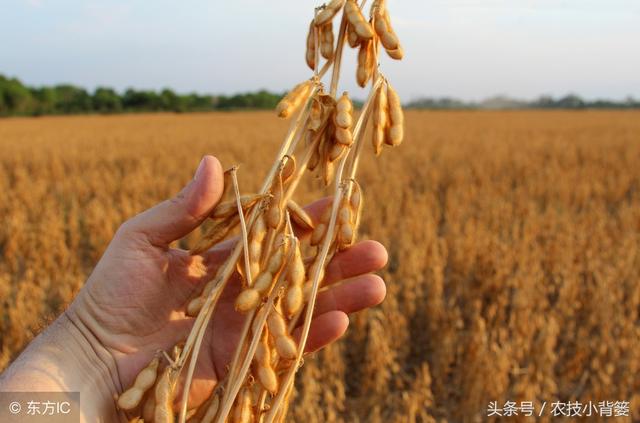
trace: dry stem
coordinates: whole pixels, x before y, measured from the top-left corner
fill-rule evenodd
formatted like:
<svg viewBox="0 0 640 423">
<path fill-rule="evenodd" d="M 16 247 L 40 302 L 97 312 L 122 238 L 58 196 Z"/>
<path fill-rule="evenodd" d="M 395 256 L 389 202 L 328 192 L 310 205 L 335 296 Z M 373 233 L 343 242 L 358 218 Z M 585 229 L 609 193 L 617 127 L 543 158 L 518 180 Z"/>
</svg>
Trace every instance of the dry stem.
<svg viewBox="0 0 640 423">
<path fill-rule="evenodd" d="M 239 216 L 243 244 L 245 271 L 245 276 L 246 282 L 249 287 L 253 286 L 250 265 L 249 251 L 248 234 L 241 201 L 240 192 L 237 177 L 237 172 L 238 166 L 234 166 L 231 170 L 231 174 Z"/>
<path fill-rule="evenodd" d="M 238 373 L 233 380 L 227 390 L 229 395 L 225 392 L 226 399 L 222 404 L 215 423 L 223 423 L 227 417 L 230 411 L 236 396 L 240 389 L 243 383 L 256 351 L 268 315 L 273 306 L 276 297 L 280 296 L 280 290 L 284 287 L 286 270 L 286 263 L 279 274 L 275 285 L 270 294 L 266 302 L 260 309 L 256 318 L 252 323 L 253 337 L 246 353 L 241 367 Z M 292 235 L 290 249 L 285 263 L 291 262 L 298 241 Z"/>
<path fill-rule="evenodd" d="M 317 260 L 318 264 L 312 277 L 312 290 L 308 300 L 305 318 L 303 325 L 296 359 L 287 373 L 281 388 L 273 402 L 270 410 L 265 419 L 265 423 L 272 423 L 276 416 L 279 408 L 282 404 L 287 391 L 292 384 L 294 376 L 298 369 L 306 344 L 312 320 L 315 303 L 320 281 L 320 274 L 325 265 L 329 250 L 334 238 L 338 212 L 343 195 L 347 187 L 342 181 L 342 176 L 349 154 L 345 154 L 340 161 L 335 177 L 335 189 L 330 220 L 320 250 Z M 375 91 L 381 82 L 381 78 L 377 79 L 371 90 L 354 129 L 354 137 L 357 141 L 356 147 L 362 144 L 363 129 L 370 113 L 372 104 L 375 97 Z M 354 156 L 352 163 L 352 173 L 358 163 Z M 361 148 L 356 148 L 355 155 L 360 155 Z"/>
</svg>

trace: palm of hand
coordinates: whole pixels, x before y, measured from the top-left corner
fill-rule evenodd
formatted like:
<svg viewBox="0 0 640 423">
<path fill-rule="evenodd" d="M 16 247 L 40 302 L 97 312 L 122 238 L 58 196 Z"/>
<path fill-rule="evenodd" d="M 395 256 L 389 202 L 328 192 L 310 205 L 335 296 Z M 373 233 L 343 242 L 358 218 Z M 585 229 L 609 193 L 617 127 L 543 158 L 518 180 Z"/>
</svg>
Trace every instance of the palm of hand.
<svg viewBox="0 0 640 423">
<path fill-rule="evenodd" d="M 131 381 L 157 351 L 170 351 L 174 345 L 185 340 L 194 320 L 184 314 L 184 306 L 215 273 L 220 258 L 228 253 L 228 242 L 223 248 L 215 250 L 206 256 L 191 256 L 185 250 L 161 248 L 134 234 L 117 236 L 112 247 L 105 253 L 105 266 L 98 265 L 87 284 L 87 295 L 94 299 L 102 299 L 94 310 L 92 318 L 99 322 L 103 332 L 101 340 L 107 348 L 113 351 L 122 381 Z M 195 379 L 194 387 L 202 386 L 208 390 L 215 384 L 229 362 L 237 344 L 244 317 L 234 310 L 234 300 L 240 288 L 238 277 L 234 275 L 221 297 L 205 338 L 199 360 L 201 365 Z"/>
<path fill-rule="evenodd" d="M 184 236 L 203 221 L 220 198 L 222 177 L 218 162 L 210 156 L 204 159 L 194 179 L 174 200 L 166 201 L 128 221 L 118 232 L 81 292 L 70 308 L 71 313 L 83 322 L 114 359 L 119 379 L 113 383 L 124 388 L 130 386 L 136 375 L 159 350 L 168 351 L 177 343 L 184 340 L 194 321 L 184 314 L 184 305 L 201 289 L 204 282 L 211 279 L 231 248 L 231 242 L 222 243 L 201 256 L 191 256 L 184 250 L 168 248 L 171 242 Z M 378 304 L 384 298 L 385 290 L 383 279 L 367 273 L 380 269 L 386 262 L 386 252 L 379 243 L 367 241 L 335 256 L 327 270 L 324 285 L 335 284 L 318 296 L 314 317 L 306 351 L 316 350 L 340 337 L 348 325 L 347 314 Z M 239 339 L 245 317 L 234 310 L 234 300 L 240 290 L 239 278 L 235 275 L 223 293 L 209 325 L 199 356 L 190 397 L 194 404 L 200 403 L 225 372 Z M 316 218 L 323 211 L 324 201 L 311 206 L 307 211 Z"/>
</svg>

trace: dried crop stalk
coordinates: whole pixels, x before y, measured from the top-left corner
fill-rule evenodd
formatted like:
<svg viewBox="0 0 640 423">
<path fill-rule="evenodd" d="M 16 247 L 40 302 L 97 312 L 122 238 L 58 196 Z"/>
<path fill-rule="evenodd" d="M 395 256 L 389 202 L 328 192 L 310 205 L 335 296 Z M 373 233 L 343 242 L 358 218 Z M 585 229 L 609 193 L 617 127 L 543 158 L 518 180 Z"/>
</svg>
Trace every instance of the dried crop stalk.
<svg viewBox="0 0 640 423">
<path fill-rule="evenodd" d="M 192 254 L 202 253 L 240 227 L 241 236 L 214 278 L 206 283 L 201 292 L 185 304 L 187 314 L 195 317 L 194 324 L 184 343 L 176 347 L 174 358 L 154 377 L 158 364 L 157 358 L 144 369 L 131 387 L 120 398 L 121 408 L 149 416 L 153 412 L 155 421 L 174 421 L 173 397 L 177 382 L 184 379 L 178 421 L 203 422 L 280 422 L 286 417 L 296 372 L 300 367 L 311 325 L 316 300 L 328 261 L 337 251 L 348 248 L 355 241 L 362 205 L 362 192 L 355 178 L 364 143 L 364 131 L 370 116 L 374 114 L 374 150 L 377 155 L 384 145 L 396 146 L 402 141 L 403 117 L 398 96 L 376 66 L 380 42 L 391 56 L 401 57 L 401 48 L 391 25 L 385 1 L 375 0 L 371 8 L 371 18 L 367 21 L 362 12 L 363 1 L 358 5 L 355 0 L 333 0 L 316 10 L 308 31 L 306 59 L 313 72 L 312 78 L 299 84 L 278 104 L 277 113 L 282 118 L 295 117 L 274 162 L 258 193 L 240 195 L 235 166 L 225 173 L 225 196 L 234 196 L 215 208 L 211 216 L 215 223 L 212 229 L 193 250 Z M 202 342 L 221 294 L 236 270 L 243 285 L 234 307 L 246 316 L 241 335 L 228 371 L 206 401 L 196 410 L 188 411 L 187 402 Z M 364 74 L 357 77 L 362 86 L 371 81 L 369 93 L 354 126 L 353 106 L 346 91 L 340 98 L 336 97 L 344 46 L 348 36 L 350 46 L 368 53 L 360 60 Z M 292 198 L 301 179 L 316 167 L 321 170 L 325 185 L 334 184 L 334 196 L 319 222 L 314 222 Z M 312 231 L 311 244 L 318 247 L 309 265 L 305 265 L 292 222 L 301 230 Z M 321 80 L 331 68 L 330 92 L 324 92 Z M 343 10 L 337 37 L 333 37 L 333 19 Z M 289 334 L 301 321 L 301 336 L 297 344 Z M 179 377 L 186 366 L 188 371 L 183 379 Z"/>
</svg>

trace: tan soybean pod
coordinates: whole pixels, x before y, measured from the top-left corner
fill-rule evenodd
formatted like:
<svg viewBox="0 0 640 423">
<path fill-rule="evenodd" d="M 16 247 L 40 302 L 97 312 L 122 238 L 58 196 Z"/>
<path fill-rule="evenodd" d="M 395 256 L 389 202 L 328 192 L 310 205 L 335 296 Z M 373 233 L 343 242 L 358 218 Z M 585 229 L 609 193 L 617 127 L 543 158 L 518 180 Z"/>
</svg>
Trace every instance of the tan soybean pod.
<svg viewBox="0 0 640 423">
<path fill-rule="evenodd" d="M 307 168 L 309 171 L 313 171 L 317 168 L 321 161 L 321 143 L 318 143 L 318 144 L 312 153 L 312 155 L 310 159 L 307 164 Z"/>
<path fill-rule="evenodd" d="M 332 142 L 326 142 L 324 148 L 322 159 L 322 181 L 325 187 L 329 186 L 332 182 L 334 178 L 336 167 L 334 161 L 330 161 L 330 155 L 333 144 Z"/>
<path fill-rule="evenodd" d="M 276 338 L 275 341 L 275 347 L 278 354 L 281 358 L 289 360 L 295 359 L 297 355 L 298 351 L 298 347 L 294 340 L 288 335 L 284 335 Z"/>
<path fill-rule="evenodd" d="M 374 5 L 373 12 L 374 24 L 374 28 L 383 46 L 387 50 L 397 50 L 400 46 L 399 41 L 397 36 L 391 27 L 387 12 L 381 1 Z"/>
<path fill-rule="evenodd" d="M 302 308 L 303 302 L 303 294 L 301 285 L 293 285 L 288 287 L 286 295 L 284 300 L 285 308 L 288 316 L 292 316 L 298 312 Z"/>
<path fill-rule="evenodd" d="M 267 363 L 262 363 L 257 365 L 257 377 L 264 389 L 271 393 L 271 394 L 275 394 L 278 390 L 278 380 L 275 372 L 271 366 Z"/>
<path fill-rule="evenodd" d="M 309 267 L 307 274 L 309 279 L 308 282 L 310 282 L 314 275 L 318 266 L 318 262 L 314 260 Z M 324 267 L 321 267 L 320 270 L 319 277 L 319 281 L 322 282 L 324 278 L 325 271 Z"/>
<path fill-rule="evenodd" d="M 194 255 L 196 254 L 200 254 L 224 239 L 229 233 L 229 232 L 239 224 L 239 215 L 235 214 L 223 220 L 219 221 L 209 229 L 207 233 L 198 241 L 195 247 L 190 250 L 190 254 Z"/>
<path fill-rule="evenodd" d="M 256 351 L 254 356 L 254 360 L 258 363 L 271 363 L 271 350 L 269 346 L 268 341 L 267 332 L 263 330 L 263 334 L 259 343 L 257 346 Z"/>
<path fill-rule="evenodd" d="M 145 422 L 151 423 L 154 419 L 155 405 L 155 395 L 154 390 L 150 390 L 143 404 L 142 411 L 142 416 Z"/>
<path fill-rule="evenodd" d="M 360 9 L 355 0 L 347 0 L 345 7 L 345 12 L 349 23 L 353 26 L 354 30 L 358 36 L 362 40 L 369 40 L 373 38 L 374 32 L 369 23 L 365 19 Z"/>
<path fill-rule="evenodd" d="M 278 311 L 272 310 L 267 319 L 267 326 L 270 332 L 274 337 L 278 337 L 287 335 L 287 328 L 286 323 L 282 315 Z"/>
<path fill-rule="evenodd" d="M 129 411 L 138 406 L 147 390 L 153 386 L 156 380 L 159 362 L 159 358 L 155 357 L 146 367 L 142 369 L 135 379 L 133 385 L 118 397 L 117 404 L 120 409 Z"/>
<path fill-rule="evenodd" d="M 338 250 L 344 250 L 353 244 L 354 240 L 354 217 L 355 213 L 349 198 L 345 195 L 342 200 L 341 203 L 338 216 L 338 222 L 339 224 L 337 238 Z"/>
<path fill-rule="evenodd" d="M 296 248 L 293 254 L 293 257 L 288 266 L 287 280 L 290 285 L 299 286 L 304 283 L 305 277 L 305 269 L 301 251 L 298 243 L 296 243 Z"/>
<path fill-rule="evenodd" d="M 307 80 L 297 85 L 280 101 L 276 107 L 276 111 L 279 117 L 286 118 L 290 116 L 303 102 L 311 90 L 313 85 L 313 81 Z"/>
<path fill-rule="evenodd" d="M 355 231 L 353 225 L 350 221 L 348 224 L 341 225 L 339 231 L 339 244 L 338 249 L 343 250 L 348 248 L 353 245 L 355 236 Z"/>
<path fill-rule="evenodd" d="M 359 184 L 356 180 L 352 180 L 353 185 L 352 190 L 349 201 L 350 201 L 352 207 L 356 212 L 356 220 L 359 219 L 359 216 L 362 210 L 363 203 L 361 186 Z"/>
<path fill-rule="evenodd" d="M 324 236 L 326 232 L 328 223 L 330 219 L 331 215 L 332 207 L 333 200 L 329 200 L 321 216 L 320 217 L 319 222 L 314 229 L 311 236 L 310 243 L 311 246 L 315 246 L 319 244 Z"/>
<path fill-rule="evenodd" d="M 340 158 L 347 150 L 347 147 L 344 145 L 339 143 L 335 143 L 331 148 L 330 152 L 328 157 L 331 162 L 333 162 Z"/>
<path fill-rule="evenodd" d="M 230 217 L 232 215 L 237 214 L 238 209 L 236 200 L 235 199 L 217 205 L 210 216 L 210 218 L 215 219 L 222 219 Z M 260 194 L 254 194 L 250 195 L 241 196 L 241 205 L 244 212 L 248 209 L 254 205 L 259 201 L 266 197 L 266 195 Z"/>
<path fill-rule="evenodd" d="M 324 236 L 327 229 L 327 225 L 324 223 L 318 223 L 314 229 L 311 236 L 310 241 L 310 245 L 313 246 L 317 246 L 322 240 Z"/>
<path fill-rule="evenodd" d="M 353 218 L 353 213 L 351 209 L 351 205 L 349 199 L 345 197 L 342 202 L 341 206 L 338 212 L 338 224 L 344 224 L 352 222 Z"/>
<path fill-rule="evenodd" d="M 302 289 L 306 276 L 304 264 L 298 242 L 296 244 L 296 249 L 293 257 L 288 266 L 287 273 L 287 280 L 289 285 L 283 303 L 288 316 L 291 316 L 300 310 L 303 302 Z"/>
<path fill-rule="evenodd" d="M 338 127 L 348 129 L 352 127 L 353 121 L 352 112 L 353 114 L 353 106 L 347 92 L 344 92 L 343 94 L 337 102 L 334 117 L 334 124 Z"/>
<path fill-rule="evenodd" d="M 260 341 L 257 347 L 254 357 L 254 370 L 256 377 L 264 388 L 266 390 L 272 394 L 276 393 L 278 389 L 278 381 L 277 376 L 271 364 L 271 350 L 268 341 L 268 330 L 263 330 Z"/>
<path fill-rule="evenodd" d="M 348 43 L 351 48 L 355 48 L 359 46 L 360 44 L 360 40 L 354 28 L 351 24 L 347 24 L 347 39 Z"/>
<path fill-rule="evenodd" d="M 371 39 L 362 43 L 359 50 L 358 57 L 356 75 L 357 82 L 359 86 L 364 87 L 366 86 L 367 82 L 371 79 L 373 71 L 373 62 L 374 58 L 373 49 L 373 43 Z"/>
<path fill-rule="evenodd" d="M 204 304 L 205 300 L 205 295 L 201 295 L 191 300 L 188 304 L 186 309 L 186 313 L 188 316 L 195 317 L 198 313 Z"/>
<path fill-rule="evenodd" d="M 282 168 L 281 177 L 284 185 L 294 176 L 296 168 L 296 161 L 295 156 L 286 155 L 284 160 L 284 164 Z"/>
<path fill-rule="evenodd" d="M 268 270 L 265 270 L 259 274 L 254 283 L 253 288 L 255 290 L 262 294 L 269 290 L 273 281 L 274 277 L 273 273 Z"/>
<path fill-rule="evenodd" d="M 382 42 L 388 55 L 392 58 L 396 60 L 401 60 L 404 55 L 404 51 L 400 44 L 397 36 L 393 30 L 390 21 L 389 15 L 385 9 L 384 14 L 384 19 L 388 33 L 388 34 L 384 40 L 381 37 L 381 42 Z M 386 41 L 387 45 L 384 44 Z M 389 47 L 386 46 L 389 45 Z"/>
<path fill-rule="evenodd" d="M 267 229 L 265 218 L 263 213 L 260 213 L 256 219 L 249 237 L 249 258 L 250 262 L 249 265 L 252 276 L 252 280 L 255 280 L 260 270 L 260 262 L 262 251 L 262 243 L 266 235 Z"/>
<path fill-rule="evenodd" d="M 400 45 L 397 49 L 393 50 L 385 50 L 390 57 L 396 60 L 401 60 L 404 56 L 404 51 Z"/>
<path fill-rule="evenodd" d="M 311 102 L 308 128 L 314 135 L 316 130 L 317 132 L 322 125 L 323 119 L 323 107 L 321 102 L 316 95 Z M 306 141 L 310 141 L 309 139 Z"/>
<path fill-rule="evenodd" d="M 346 128 L 336 127 L 335 129 L 335 133 L 334 140 L 339 143 L 343 145 L 348 146 L 352 145 L 353 141 L 353 136 L 351 131 L 350 128 Z"/>
<path fill-rule="evenodd" d="M 167 366 L 162 373 L 155 387 L 155 400 L 154 423 L 174 423 L 174 415 L 173 406 L 175 383 L 173 374 L 174 372 L 173 367 Z"/>
<path fill-rule="evenodd" d="M 373 121 L 373 137 L 372 141 L 375 154 L 378 155 L 381 153 L 383 144 L 384 144 L 386 136 L 387 127 L 389 123 L 388 113 L 387 94 L 384 85 L 381 85 L 379 89 L 374 102 Z"/>
<path fill-rule="evenodd" d="M 387 136 L 384 141 L 389 145 L 396 146 L 400 145 L 403 139 L 403 135 L 404 117 L 399 97 L 397 93 L 390 84 L 387 84 L 387 94 L 389 113 L 389 125 L 387 131 Z"/>
<path fill-rule="evenodd" d="M 268 271 L 275 275 L 279 272 L 284 262 L 285 248 L 286 244 L 282 243 L 272 254 L 267 264 L 267 271 Z"/>
<path fill-rule="evenodd" d="M 354 242 L 357 234 L 363 207 L 363 196 L 361 187 L 357 181 L 353 180 L 353 184 L 350 199 L 351 207 L 355 214 L 352 216 L 354 237 Z"/>
<path fill-rule="evenodd" d="M 269 228 L 273 229 L 277 229 L 280 225 L 282 221 L 283 217 L 283 207 L 282 203 L 283 191 L 283 185 L 282 174 L 280 173 L 274 182 L 274 186 L 272 188 L 272 198 L 266 213 L 266 221 Z"/>
<path fill-rule="evenodd" d="M 260 292 L 252 288 L 243 290 L 236 299 L 234 306 L 236 311 L 244 313 L 245 312 L 252 310 L 256 308 L 260 301 Z"/>
<path fill-rule="evenodd" d="M 316 28 L 312 21 L 309 27 L 306 43 L 305 59 L 307 64 L 311 70 L 315 70 L 316 66 Z"/>
<path fill-rule="evenodd" d="M 252 396 L 251 389 L 244 387 L 238 396 L 236 401 L 237 403 L 233 413 L 233 423 L 250 423 L 253 417 Z"/>
<path fill-rule="evenodd" d="M 314 228 L 314 224 L 311 218 L 302 207 L 298 205 L 295 201 L 290 199 L 287 204 L 287 209 L 290 215 L 292 220 L 301 228 L 305 230 L 311 230 Z"/>
<path fill-rule="evenodd" d="M 217 392 L 216 392 L 207 406 L 206 410 L 204 415 L 200 421 L 200 423 L 212 423 L 214 420 L 218 411 L 220 403 L 220 398 Z"/>
<path fill-rule="evenodd" d="M 333 57 L 334 51 L 334 39 L 333 26 L 332 22 L 329 22 L 321 27 L 320 28 L 320 50 L 321 54 L 324 58 L 329 60 Z"/>
<path fill-rule="evenodd" d="M 343 6 L 346 0 L 332 0 L 328 5 L 315 16 L 314 22 L 316 26 L 321 26 L 331 21 L 333 18 Z"/>
</svg>

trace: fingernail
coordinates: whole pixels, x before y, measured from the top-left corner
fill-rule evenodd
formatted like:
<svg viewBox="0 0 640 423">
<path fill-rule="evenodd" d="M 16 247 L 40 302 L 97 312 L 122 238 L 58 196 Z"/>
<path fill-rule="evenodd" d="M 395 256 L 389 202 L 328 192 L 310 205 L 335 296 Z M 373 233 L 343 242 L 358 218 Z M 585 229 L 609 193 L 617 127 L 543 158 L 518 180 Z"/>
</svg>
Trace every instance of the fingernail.
<svg viewBox="0 0 640 423">
<path fill-rule="evenodd" d="M 201 178 L 205 168 L 205 160 L 204 156 L 201 160 L 199 165 L 195 173 L 194 180 L 196 180 L 196 181 Z"/>
</svg>

